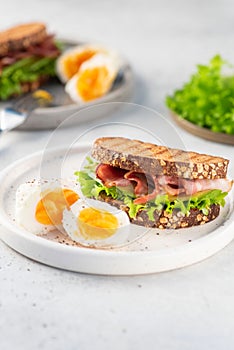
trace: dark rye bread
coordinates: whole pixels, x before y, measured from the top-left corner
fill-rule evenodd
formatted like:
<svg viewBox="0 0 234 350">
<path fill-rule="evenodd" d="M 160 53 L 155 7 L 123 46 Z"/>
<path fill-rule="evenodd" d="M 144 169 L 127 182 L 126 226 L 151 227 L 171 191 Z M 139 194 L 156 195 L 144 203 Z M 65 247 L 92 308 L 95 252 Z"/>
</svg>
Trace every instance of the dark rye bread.
<svg viewBox="0 0 234 350">
<path fill-rule="evenodd" d="M 30 46 L 42 42 L 47 36 L 45 24 L 41 23 L 33 22 L 35 23 L 29 23 L 16 26 L 4 31 L 0 32 L 0 56 L 4 56 L 13 51 L 22 50 L 26 49 Z"/>
<path fill-rule="evenodd" d="M 132 140 L 120 137 L 103 137 L 95 140 L 92 150 L 92 156 L 100 162 L 128 170 L 147 173 L 154 175 L 162 175 L 173 176 L 190 179 L 217 179 L 226 177 L 229 160 L 222 158 L 194 152 L 187 152 L 180 150 L 157 145 L 136 140 Z"/>
<path fill-rule="evenodd" d="M 213 204 L 209 209 L 208 215 L 204 215 L 199 209 L 191 209 L 188 215 L 183 214 L 180 210 L 174 210 L 172 214 L 169 214 L 165 211 L 155 211 L 154 216 L 155 220 L 153 221 L 149 220 L 147 213 L 143 210 L 138 212 L 137 216 L 133 219 L 129 217 L 131 223 L 142 226 L 147 227 L 163 229 L 173 229 L 186 228 L 194 226 L 202 225 L 211 221 L 218 217 L 220 210 L 220 206 Z M 115 200 L 109 196 L 101 195 L 98 199 L 106 202 L 124 211 L 128 214 L 128 207 L 121 201 Z"/>
</svg>

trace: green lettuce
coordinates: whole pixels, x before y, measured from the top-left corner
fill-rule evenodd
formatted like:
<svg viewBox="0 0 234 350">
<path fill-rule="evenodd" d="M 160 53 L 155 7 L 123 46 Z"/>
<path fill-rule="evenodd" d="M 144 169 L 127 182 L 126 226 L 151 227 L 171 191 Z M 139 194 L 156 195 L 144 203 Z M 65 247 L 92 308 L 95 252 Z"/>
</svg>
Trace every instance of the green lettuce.
<svg viewBox="0 0 234 350">
<path fill-rule="evenodd" d="M 175 91 L 172 96 L 166 96 L 166 105 L 173 111 L 182 118 L 200 126 L 210 129 L 215 132 L 220 132 L 230 134 L 234 134 L 234 74 L 229 75 L 225 75 L 224 69 L 230 69 L 231 65 L 225 61 L 218 55 L 217 55 L 211 59 L 208 65 L 198 65 L 196 73 L 192 75 L 190 79 L 182 88 Z"/>
<path fill-rule="evenodd" d="M 55 58 L 45 57 L 41 58 L 35 57 L 29 57 L 20 60 L 11 65 L 4 68 L 0 74 L 0 99 L 5 100 L 13 95 L 22 93 L 21 89 L 21 85 L 24 83 L 37 81 L 41 76 L 55 76 Z"/>
<path fill-rule="evenodd" d="M 225 204 L 225 197 L 227 193 L 217 189 L 202 192 L 186 197 L 170 197 L 166 194 L 159 195 L 152 201 L 150 201 L 145 204 L 134 204 L 135 197 L 134 193 L 119 187 L 107 187 L 96 178 L 94 170 L 97 165 L 90 157 L 87 164 L 84 168 L 84 170 L 75 172 L 75 174 L 80 185 L 83 195 L 89 198 L 93 198 L 98 199 L 103 194 L 117 200 L 122 200 L 129 210 L 128 211 L 130 218 L 135 218 L 139 211 L 144 211 L 147 213 L 149 220 L 154 221 L 154 215 L 156 210 L 159 214 L 163 210 L 170 214 L 172 214 L 174 210 L 180 210 L 185 216 L 189 213 L 191 209 L 198 209 L 202 211 L 204 215 L 208 215 L 210 206 L 214 204 L 224 206 Z"/>
<path fill-rule="evenodd" d="M 129 213 L 130 218 L 135 218 L 140 210 L 144 210 L 146 207 L 146 205 L 138 204 L 134 204 L 133 201 L 134 199 L 128 196 L 125 196 L 124 200 L 123 198 L 124 203 L 129 209 L 128 213 Z"/>
<path fill-rule="evenodd" d="M 172 214 L 174 210 L 180 210 L 184 215 L 188 215 L 191 209 L 198 209 L 203 212 L 204 215 L 208 215 L 210 206 L 214 204 L 219 205 L 223 207 L 225 204 L 225 196 L 229 193 L 220 191 L 216 189 L 214 190 L 210 190 L 198 193 L 191 196 L 170 198 L 167 194 L 157 196 L 155 200 L 148 203 L 145 209 L 147 213 L 150 220 L 154 220 L 154 211 L 160 211 L 165 210 L 168 214 Z"/>
</svg>

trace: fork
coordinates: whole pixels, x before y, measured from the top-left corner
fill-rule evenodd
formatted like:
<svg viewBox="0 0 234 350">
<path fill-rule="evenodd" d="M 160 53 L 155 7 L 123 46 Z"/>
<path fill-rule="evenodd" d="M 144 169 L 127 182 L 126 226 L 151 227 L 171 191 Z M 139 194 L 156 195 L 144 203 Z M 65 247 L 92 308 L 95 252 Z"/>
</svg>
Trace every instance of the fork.
<svg viewBox="0 0 234 350">
<path fill-rule="evenodd" d="M 35 109 L 39 107 L 45 107 L 52 106 L 53 100 L 53 96 L 49 92 L 45 90 L 39 89 L 32 93 L 28 93 L 26 96 L 16 99 L 14 103 L 10 106 L 2 109 L 0 112 L 0 133 L 9 131 L 24 123 L 31 112 Z"/>
</svg>

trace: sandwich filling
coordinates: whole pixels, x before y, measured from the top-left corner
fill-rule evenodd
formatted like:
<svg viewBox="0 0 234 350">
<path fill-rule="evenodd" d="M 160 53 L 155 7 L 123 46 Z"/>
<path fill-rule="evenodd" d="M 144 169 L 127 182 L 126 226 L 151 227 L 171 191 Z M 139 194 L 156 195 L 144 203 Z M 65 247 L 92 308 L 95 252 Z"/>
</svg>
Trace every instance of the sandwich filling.
<svg viewBox="0 0 234 350">
<path fill-rule="evenodd" d="M 169 213 L 178 210 L 182 211 L 184 215 L 187 215 L 191 209 L 200 209 L 206 216 L 209 212 L 209 208 L 214 204 L 224 206 L 225 202 L 225 197 L 232 186 L 232 181 L 225 178 L 217 179 L 199 179 L 193 180 L 172 176 L 146 174 L 139 172 L 126 170 L 103 163 L 98 164 L 88 157 L 89 164 L 83 170 L 76 173 L 83 193 L 86 197 L 99 199 L 104 196 L 110 197 L 116 200 L 122 201 L 128 208 L 128 213 L 131 218 L 135 218 L 139 211 L 146 211 L 149 220 L 154 220 L 154 212 L 163 210 Z"/>
</svg>

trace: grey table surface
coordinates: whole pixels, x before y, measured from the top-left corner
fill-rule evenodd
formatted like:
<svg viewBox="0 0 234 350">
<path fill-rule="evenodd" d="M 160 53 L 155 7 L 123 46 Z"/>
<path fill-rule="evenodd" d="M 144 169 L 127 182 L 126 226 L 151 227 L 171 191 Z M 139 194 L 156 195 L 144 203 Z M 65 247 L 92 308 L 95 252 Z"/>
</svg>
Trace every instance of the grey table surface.
<svg viewBox="0 0 234 350">
<path fill-rule="evenodd" d="M 0 350 L 69 349 L 167 349 L 230 350 L 234 348 L 234 242 L 212 257 L 198 264 L 171 272 L 141 276 L 121 277 L 97 276 L 68 272 L 45 266 L 27 259 L 12 250 L 0 241 Z M 12 0 L 2 1 L 0 30 L 19 22 L 35 20 L 42 20 L 48 23 L 50 30 L 64 37 L 89 40 L 94 39 L 115 48 L 125 55 L 132 65 L 136 77 L 135 102 L 154 109 L 168 117 L 164 102 L 165 96 L 187 79 L 198 62 L 205 63 L 217 52 L 234 63 L 233 37 L 234 33 L 234 2 L 230 0 L 185 1 L 154 0 L 146 1 L 120 0 L 116 1 L 46 0 L 36 1 L 22 0 L 18 2 Z M 3 169 L 12 162 L 35 151 L 44 149 L 53 131 L 14 131 L 0 138 L 0 168 Z M 187 148 L 230 157 L 231 162 L 230 175 L 234 176 L 234 160 L 233 147 L 209 142 L 190 135 L 182 130 L 176 129 Z M 60 131 L 61 144 L 70 138 L 81 133 L 93 124 L 85 125 Z M 118 114 L 119 121 L 139 122 L 134 117 Z M 144 127 L 153 130 L 155 125 L 149 117 L 144 123 Z"/>
</svg>

